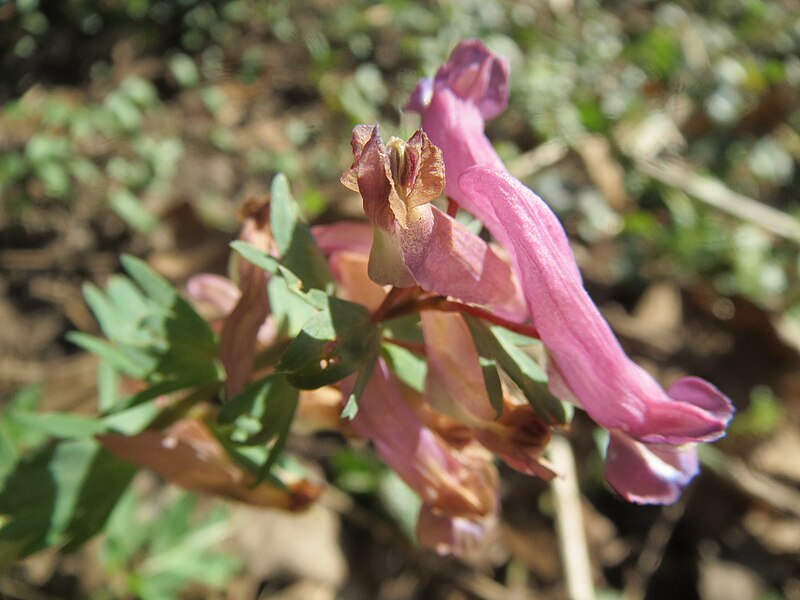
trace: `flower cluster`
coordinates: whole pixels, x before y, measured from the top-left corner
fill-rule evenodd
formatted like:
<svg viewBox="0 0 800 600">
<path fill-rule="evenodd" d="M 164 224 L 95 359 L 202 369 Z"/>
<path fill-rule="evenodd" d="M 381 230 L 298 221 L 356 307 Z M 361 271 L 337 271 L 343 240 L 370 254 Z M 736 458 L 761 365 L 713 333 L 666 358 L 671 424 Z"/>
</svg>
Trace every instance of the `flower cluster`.
<svg viewBox="0 0 800 600">
<path fill-rule="evenodd" d="M 606 478 L 622 496 L 631 501 L 645 503 L 668 503 L 676 500 L 682 488 L 698 473 L 698 463 L 695 444 L 721 438 L 734 411 L 730 400 L 710 383 L 694 377 L 681 378 L 666 391 L 644 370 L 629 359 L 582 285 L 582 280 L 566 236 L 554 213 L 540 198 L 509 174 L 484 134 L 484 122 L 504 110 L 508 97 L 508 65 L 477 40 L 461 43 L 433 80 L 420 82 L 408 107 L 422 114 L 423 129 L 443 152 L 447 181 L 446 192 L 464 208 L 479 218 L 512 255 L 515 272 L 520 278 L 532 321 L 548 351 L 550 386 L 556 395 L 573 402 L 611 433 L 606 464 Z"/>
<path fill-rule="evenodd" d="M 695 444 L 716 440 L 723 435 L 733 410 L 729 399 L 709 383 L 694 377 L 681 378 L 666 391 L 646 371 L 629 359 L 582 285 L 581 276 L 562 226 L 548 206 L 508 172 L 484 133 L 484 122 L 503 111 L 508 101 L 508 64 L 476 40 L 461 43 L 433 79 L 421 80 L 407 107 L 422 114 L 422 128 L 406 143 L 393 138 L 385 148 L 376 127 L 357 126 L 353 136 L 354 165 L 341 179 L 346 186 L 361 193 L 365 211 L 375 228 L 369 272 L 377 282 L 404 287 L 416 285 L 427 291 L 482 305 L 509 319 L 522 322 L 529 318 L 547 350 L 549 383 L 552 393 L 579 406 L 611 434 L 606 461 L 606 479 L 626 500 L 642 503 L 672 503 L 699 469 Z M 429 370 L 423 397 L 425 405 L 402 400 L 385 369 L 379 369 L 362 400 L 362 411 L 355 424 L 358 432 L 374 441 L 379 453 L 421 494 L 425 502 L 422 521 L 449 522 L 448 535 L 474 536 L 483 516 L 497 509 L 486 498 L 486 462 L 477 468 L 473 451 L 468 462 L 440 424 L 443 415 L 469 429 L 467 449 L 476 441 L 517 469 L 544 477 L 554 475 L 538 456 L 548 439 L 548 426 L 527 407 L 508 402 L 498 419 L 486 395 L 477 354 L 462 316 L 432 311 L 421 314 Z M 479 219 L 503 248 L 493 249 L 429 203 L 443 188 L 449 200 Z M 521 289 L 526 303 L 519 307 L 516 290 Z"/>
<path fill-rule="evenodd" d="M 484 132 L 485 121 L 502 113 L 508 102 L 508 64 L 476 40 L 460 44 L 434 78 L 419 83 L 407 107 L 422 115 L 422 128 L 407 140 L 382 140 L 378 126 L 357 125 L 352 136 L 353 165 L 341 177 L 342 184 L 361 195 L 368 223 L 345 222 L 311 228 L 308 236 L 332 277 L 338 301 L 348 302 L 349 320 L 325 313 L 333 300 L 310 301 L 331 332 L 313 319 L 272 373 L 288 372 L 289 383 L 299 388 L 296 427 L 330 428 L 371 441 L 378 455 L 422 498 L 417 530 L 421 544 L 465 557 L 483 548 L 497 527 L 499 511 L 497 457 L 513 469 L 548 480 L 558 475 L 542 456 L 554 427 L 566 427 L 556 408 L 562 400 L 578 406 L 611 434 L 606 460 L 606 479 L 623 498 L 638 503 L 673 503 L 698 470 L 696 445 L 722 437 L 733 410 L 730 401 L 712 385 L 695 377 L 682 378 L 665 391 L 652 376 L 628 358 L 584 288 L 567 236 L 551 208 L 507 171 Z M 220 335 L 220 359 L 226 370 L 225 396 L 234 402 L 250 380 L 258 352 L 280 336 L 266 291 L 271 274 L 240 258 L 234 270 L 238 283 L 206 274 L 189 281 L 190 295 L 212 307 Z M 277 265 L 287 247 L 274 240 L 265 205 L 249 204 L 241 237 Z M 425 376 L 416 386 L 404 379 L 380 344 L 404 347 L 425 359 Z M 546 364 L 538 383 L 529 375 L 537 364 L 497 329 L 540 339 Z M 488 242 L 453 217 L 462 208 L 486 227 L 495 242 Z M 392 334 L 393 321 L 414 314 L 417 339 Z M 339 411 L 356 400 L 352 421 L 338 419 Z M 431 203 L 444 195 L 449 205 L 446 212 Z M 369 352 L 371 338 L 379 349 Z"/>
</svg>

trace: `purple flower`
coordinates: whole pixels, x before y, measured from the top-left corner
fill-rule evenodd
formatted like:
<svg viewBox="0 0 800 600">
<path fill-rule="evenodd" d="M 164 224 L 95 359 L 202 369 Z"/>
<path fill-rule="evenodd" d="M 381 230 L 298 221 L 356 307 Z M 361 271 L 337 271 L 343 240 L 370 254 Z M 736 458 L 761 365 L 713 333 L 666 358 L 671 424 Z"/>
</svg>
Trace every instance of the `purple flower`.
<svg viewBox="0 0 800 600">
<path fill-rule="evenodd" d="M 651 376 L 627 357 L 611 330 L 585 290 L 564 230 L 548 205 L 508 173 L 483 132 L 484 121 L 504 108 L 507 96 L 506 66 L 478 41 L 466 41 L 457 48 L 447 65 L 441 68 L 433 82 L 419 86 L 409 107 L 422 112 L 424 130 L 443 151 L 448 181 L 446 192 L 481 219 L 512 255 L 528 304 L 532 320 L 550 355 L 551 389 L 557 394 L 569 396 L 597 422 L 611 432 L 606 472 L 609 482 L 628 500 L 646 503 L 662 503 L 676 501 L 680 491 L 697 472 L 697 460 L 693 444 L 715 440 L 723 435 L 733 410 L 730 400 L 712 385 L 697 378 L 682 378 L 666 392 Z"/>
</svg>

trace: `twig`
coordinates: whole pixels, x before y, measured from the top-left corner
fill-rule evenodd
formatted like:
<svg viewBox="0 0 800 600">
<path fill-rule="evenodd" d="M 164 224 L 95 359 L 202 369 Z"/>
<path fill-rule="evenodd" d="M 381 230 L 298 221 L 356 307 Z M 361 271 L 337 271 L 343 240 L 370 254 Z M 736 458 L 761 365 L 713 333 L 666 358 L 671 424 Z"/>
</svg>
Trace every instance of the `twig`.
<svg viewBox="0 0 800 600">
<path fill-rule="evenodd" d="M 800 494 L 793 488 L 782 483 L 763 473 L 756 472 L 745 463 L 739 459 L 726 456 L 722 451 L 710 446 L 703 446 L 700 450 L 700 457 L 703 464 L 751 497 L 763 502 L 778 512 L 800 516 Z"/>
<path fill-rule="evenodd" d="M 379 322 L 387 319 L 387 314 L 391 312 L 400 305 L 415 297 L 421 292 L 421 288 L 414 286 L 415 287 L 404 288 L 392 287 L 379 307 L 372 313 L 371 320 L 374 322 Z"/>
<path fill-rule="evenodd" d="M 562 436 L 554 435 L 548 447 L 548 457 L 560 475 L 552 480 L 550 484 L 554 499 L 556 515 L 556 528 L 569 598 L 573 600 L 594 600 L 594 592 L 591 567 L 585 532 L 580 493 L 578 486 L 574 455 L 569 441 Z"/>
<path fill-rule="evenodd" d="M 457 312 L 473 316 L 528 337 L 538 338 L 538 332 L 534 326 L 507 320 L 491 312 L 475 306 L 448 299 L 443 296 L 427 296 L 416 300 L 395 306 L 381 315 L 381 320 L 388 320 L 409 314 L 416 313 L 426 310 L 436 310 L 446 312 Z"/>
<path fill-rule="evenodd" d="M 533 150 L 525 153 L 508 162 L 508 170 L 516 177 L 520 179 L 524 179 L 547 167 L 554 165 L 566 156 L 569 150 L 567 146 L 562 142 L 558 140 L 550 140 L 538 146 Z"/>
<path fill-rule="evenodd" d="M 457 215 L 460 207 L 458 203 L 452 198 L 448 196 L 447 199 L 447 214 L 454 219 Z"/>
<path fill-rule="evenodd" d="M 667 545 L 672 537 L 675 527 L 682 517 L 685 511 L 687 503 L 687 497 L 685 494 L 680 503 L 665 507 L 660 514 L 659 517 L 649 530 L 637 562 L 635 571 L 626 585 L 626 590 L 628 597 L 644 598 L 648 582 L 656 571 L 664 555 Z"/>
<path fill-rule="evenodd" d="M 396 338 L 387 337 L 383 337 L 382 341 L 404 348 L 418 354 L 426 356 L 427 352 L 424 344 L 422 344 Z"/>
<path fill-rule="evenodd" d="M 667 185 L 681 189 L 689 195 L 715 208 L 745 221 L 752 222 L 781 237 L 800 243 L 800 221 L 788 214 L 731 190 L 717 180 L 693 173 L 684 165 L 675 161 L 634 159 L 637 168 L 651 177 Z"/>
</svg>

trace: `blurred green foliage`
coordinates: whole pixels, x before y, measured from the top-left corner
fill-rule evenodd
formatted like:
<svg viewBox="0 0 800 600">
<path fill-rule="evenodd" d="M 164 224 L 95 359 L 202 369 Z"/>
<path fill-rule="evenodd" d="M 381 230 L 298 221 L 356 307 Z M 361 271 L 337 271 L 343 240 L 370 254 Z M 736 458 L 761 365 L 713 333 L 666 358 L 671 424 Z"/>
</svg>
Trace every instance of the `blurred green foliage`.
<svg viewBox="0 0 800 600">
<path fill-rule="evenodd" d="M 108 521 L 100 553 L 101 563 L 107 574 L 111 588 L 93 595 L 94 600 L 134 596 L 146 600 L 163 600 L 185 597 L 182 592 L 190 585 L 200 584 L 213 589 L 222 589 L 243 566 L 237 557 L 217 549 L 218 544 L 229 536 L 229 525 L 225 505 L 216 504 L 210 512 L 200 510 L 195 494 L 181 493 L 149 517 L 143 514 L 142 505 L 143 499 L 132 486 L 122 497 Z"/>
<path fill-rule="evenodd" d="M 693 170 L 712 174 L 735 191 L 799 216 L 797 161 L 800 156 L 800 38 L 797 13 L 790 0 L 677 1 L 648 6 L 580 1 L 560 12 L 544 4 L 504 0 L 422 3 L 400 0 L 380 4 L 359 0 L 344 3 L 235 0 L 225 2 L 132 0 L 108 3 L 76 1 L 57 6 L 27 0 L 7 9 L 0 23 L 0 60 L 12 68 L 0 87 L 0 96 L 10 100 L 0 113 L 0 129 L 16 133 L 1 143 L 0 193 L 13 215 L 41 199 L 72 201 L 87 195 L 102 198 L 134 231 L 152 232 L 173 193 L 185 152 L 229 155 L 241 183 L 284 171 L 297 185 L 302 206 L 314 215 L 345 195 L 334 184 L 347 160 L 348 131 L 354 123 L 381 121 L 388 130 L 411 130 L 415 119 L 401 115 L 401 108 L 419 75 L 430 75 L 460 38 L 479 37 L 512 60 L 512 107 L 489 131 L 510 160 L 546 141 L 557 141 L 579 152 L 586 135 L 601 135 L 610 141 L 610 157 L 624 169 L 624 189 L 634 202 L 626 207 L 610 206 L 587 177 L 572 177 L 569 159 L 530 176 L 528 181 L 557 207 L 571 229 L 593 242 L 605 234 L 620 234 L 621 245 L 613 276 L 635 284 L 646 267 L 649 277 L 711 280 L 720 294 L 742 294 L 771 309 L 782 310 L 799 300 L 797 247 L 748 224 L 741 224 L 638 172 L 626 137 L 657 116 L 673 126 L 641 141 L 684 156 Z M 221 227 L 231 227 L 236 185 L 199 188 L 193 200 L 202 216 Z M 252 142 L 243 142 L 248 125 L 268 126 L 247 113 L 271 105 L 270 132 Z M 71 97 L 58 84 L 84 89 L 83 98 Z M 666 133 L 677 133 L 676 139 L 657 139 Z M 144 65 L 149 56 L 165 60 Z"/>
</svg>

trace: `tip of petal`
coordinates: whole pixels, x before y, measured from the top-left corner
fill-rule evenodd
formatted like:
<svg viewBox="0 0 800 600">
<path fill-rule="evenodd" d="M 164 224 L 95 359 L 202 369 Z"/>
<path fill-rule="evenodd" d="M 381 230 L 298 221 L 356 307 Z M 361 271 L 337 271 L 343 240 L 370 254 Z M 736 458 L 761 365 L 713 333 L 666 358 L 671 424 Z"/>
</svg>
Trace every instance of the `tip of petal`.
<svg viewBox="0 0 800 600">
<path fill-rule="evenodd" d="M 434 83 L 433 78 L 422 78 L 416 86 L 403 110 L 420 113 L 423 112 L 430 103 L 432 99 L 434 87 Z"/>
<path fill-rule="evenodd" d="M 440 68 L 435 79 L 435 87 L 447 87 L 460 97 L 476 104 L 485 119 L 491 119 L 503 112 L 507 106 L 509 94 L 509 65 L 507 59 L 497 56 L 488 49 L 482 41 L 475 39 L 462 41 L 453 51 L 447 63 Z"/>
<path fill-rule="evenodd" d="M 735 410 L 731 400 L 712 384 L 698 377 L 689 376 L 679 379 L 668 389 L 667 394 L 672 398 L 680 402 L 691 404 L 711 414 L 718 420 L 727 424 L 734 414 Z"/>
<path fill-rule="evenodd" d="M 674 446 L 642 443 L 634 440 L 623 433 L 612 431 L 607 454 L 605 472 L 606 478 L 613 488 L 627 501 L 642 504 L 671 504 L 678 500 L 684 488 L 699 472 L 699 463 L 695 446 Z"/>
</svg>

